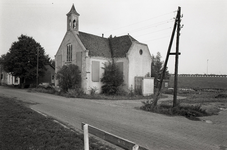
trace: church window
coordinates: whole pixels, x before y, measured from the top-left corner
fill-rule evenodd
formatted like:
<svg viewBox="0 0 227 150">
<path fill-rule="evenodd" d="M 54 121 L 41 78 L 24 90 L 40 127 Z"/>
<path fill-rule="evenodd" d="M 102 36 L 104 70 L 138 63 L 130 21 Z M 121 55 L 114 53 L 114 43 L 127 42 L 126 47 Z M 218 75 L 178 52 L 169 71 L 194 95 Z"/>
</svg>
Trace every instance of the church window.
<svg viewBox="0 0 227 150">
<path fill-rule="evenodd" d="M 73 45 L 69 44 L 67 46 L 67 62 L 71 62 L 72 60 L 72 46 Z"/>
</svg>

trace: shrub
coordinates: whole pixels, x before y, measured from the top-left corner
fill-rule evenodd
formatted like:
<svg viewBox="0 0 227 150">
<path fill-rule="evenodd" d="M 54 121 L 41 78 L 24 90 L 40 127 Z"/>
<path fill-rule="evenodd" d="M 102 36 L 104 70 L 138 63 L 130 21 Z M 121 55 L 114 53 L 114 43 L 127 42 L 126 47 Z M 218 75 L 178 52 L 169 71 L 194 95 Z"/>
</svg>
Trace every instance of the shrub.
<svg viewBox="0 0 227 150">
<path fill-rule="evenodd" d="M 85 94 L 83 90 L 80 88 L 76 88 L 74 89 L 68 89 L 68 92 L 66 93 L 65 94 L 66 97 L 72 97 L 70 98 L 80 97 L 80 96 Z"/>
<path fill-rule="evenodd" d="M 92 88 L 91 86 L 90 95 L 94 96 L 96 94 L 97 88 L 95 87 Z"/>
<path fill-rule="evenodd" d="M 77 91 L 76 93 L 75 89 L 68 89 L 68 90 L 65 96 L 67 97 L 74 98 L 77 96 Z"/>
<path fill-rule="evenodd" d="M 64 92 L 68 92 L 68 89 L 72 89 L 77 87 L 80 86 L 81 81 L 81 77 L 79 67 L 73 64 L 69 64 L 71 65 L 65 65 L 57 72 L 57 76 L 56 76 L 59 81 L 59 85 L 62 89 Z"/>
<path fill-rule="evenodd" d="M 192 105 L 182 106 L 172 107 L 172 105 L 166 104 L 162 104 L 157 106 L 153 108 L 152 101 L 151 101 L 147 100 L 149 101 L 143 102 L 142 101 L 143 105 L 141 108 L 142 110 L 149 111 L 156 113 L 165 114 L 165 115 L 174 116 L 178 115 L 179 116 L 184 116 L 191 119 L 195 120 L 196 117 L 206 116 L 208 115 L 205 110 L 201 109 L 201 105 Z"/>
<path fill-rule="evenodd" d="M 119 89 L 119 85 L 120 87 L 123 83 L 124 82 L 123 77 L 123 72 L 121 72 L 115 63 L 113 63 L 109 62 L 109 65 L 105 64 L 103 69 L 104 69 L 103 79 L 102 77 L 101 81 L 103 84 L 102 89 L 102 93 L 110 95 L 113 95 L 117 93 Z"/>
</svg>

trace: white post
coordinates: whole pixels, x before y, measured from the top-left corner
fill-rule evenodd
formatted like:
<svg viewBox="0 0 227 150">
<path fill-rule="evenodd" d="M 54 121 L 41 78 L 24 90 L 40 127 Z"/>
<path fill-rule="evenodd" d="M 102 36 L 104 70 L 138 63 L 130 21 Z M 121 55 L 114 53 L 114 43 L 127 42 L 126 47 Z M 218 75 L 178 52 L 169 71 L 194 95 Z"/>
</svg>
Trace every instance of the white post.
<svg viewBox="0 0 227 150">
<path fill-rule="evenodd" d="M 89 142 L 88 129 L 88 124 L 86 124 L 83 126 L 84 134 L 84 150 L 89 150 Z"/>
<path fill-rule="evenodd" d="M 132 150 L 139 150 L 139 146 L 137 144 L 135 145 L 134 145 Z"/>
</svg>

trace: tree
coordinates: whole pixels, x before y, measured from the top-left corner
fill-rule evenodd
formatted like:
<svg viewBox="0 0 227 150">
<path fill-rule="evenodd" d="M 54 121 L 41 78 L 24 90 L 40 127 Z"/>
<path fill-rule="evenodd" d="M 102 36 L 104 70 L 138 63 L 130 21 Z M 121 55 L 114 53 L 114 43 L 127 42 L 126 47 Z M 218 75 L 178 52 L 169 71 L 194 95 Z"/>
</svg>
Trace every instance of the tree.
<svg viewBox="0 0 227 150">
<path fill-rule="evenodd" d="M 1 55 L 0 60 L 0 65 L 3 65 L 6 54 L 2 54 L 4 55 Z"/>
<path fill-rule="evenodd" d="M 62 88 L 63 92 L 67 92 L 69 88 L 70 89 L 75 88 L 80 86 L 81 81 L 81 77 L 79 68 L 78 66 L 73 64 L 68 64 L 70 65 L 65 65 L 57 72 L 57 76 L 56 77 L 59 81 L 59 86 Z"/>
<path fill-rule="evenodd" d="M 161 56 L 160 51 L 159 53 L 158 51 L 156 56 L 152 55 L 152 59 L 151 70 L 151 77 L 153 77 L 156 79 L 154 80 L 156 87 L 158 83 L 158 82 L 161 78 L 161 76 L 163 69 L 163 61 L 161 61 Z M 166 69 L 164 79 L 169 79 L 170 75 L 167 67 Z"/>
<path fill-rule="evenodd" d="M 123 71 L 122 73 L 114 62 L 109 62 L 109 64 L 105 64 L 103 69 L 104 69 L 103 79 L 102 77 L 101 81 L 103 84 L 102 89 L 102 93 L 103 93 L 107 94 L 112 95 L 117 93 L 119 89 L 119 86 L 123 84 L 124 80 L 123 79 Z"/>
<path fill-rule="evenodd" d="M 25 35 L 21 35 L 16 42 L 13 42 L 11 47 L 7 53 L 3 58 L 3 63 L 4 69 L 5 71 L 10 73 L 14 76 L 18 77 L 21 79 L 21 83 L 25 83 L 27 79 L 33 80 L 36 78 L 37 66 L 37 52 L 39 53 L 38 56 L 38 60 L 39 64 L 38 71 L 39 76 L 43 76 L 45 71 L 46 70 L 45 65 L 49 63 L 49 56 L 45 54 L 44 48 L 31 37 Z"/>
</svg>

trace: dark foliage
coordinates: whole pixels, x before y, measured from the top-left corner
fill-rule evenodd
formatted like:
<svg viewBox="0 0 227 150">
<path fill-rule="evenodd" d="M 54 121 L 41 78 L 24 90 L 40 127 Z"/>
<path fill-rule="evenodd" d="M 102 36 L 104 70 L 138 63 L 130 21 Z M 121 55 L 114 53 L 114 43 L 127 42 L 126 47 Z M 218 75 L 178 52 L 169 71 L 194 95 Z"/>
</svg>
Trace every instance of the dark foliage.
<svg viewBox="0 0 227 150">
<path fill-rule="evenodd" d="M 56 76 L 59 82 L 59 85 L 65 93 L 66 91 L 67 93 L 68 89 L 74 89 L 80 87 L 81 79 L 80 71 L 78 66 L 73 64 L 68 64 L 70 65 L 65 65 L 57 72 L 57 76 Z"/>
<path fill-rule="evenodd" d="M 163 61 L 161 61 L 161 54 L 158 52 L 156 56 L 152 55 L 152 59 L 151 70 L 151 77 L 154 77 L 155 79 L 155 85 L 157 86 L 159 78 L 160 79 L 161 79 L 161 75 L 163 71 Z M 165 75 L 164 79 L 169 79 L 170 75 L 167 67 L 165 71 Z"/>
<path fill-rule="evenodd" d="M 196 117 L 206 116 L 208 115 L 205 110 L 201 109 L 201 106 L 199 105 L 194 105 L 180 106 L 172 107 L 172 105 L 166 104 L 162 104 L 155 107 L 153 107 L 152 102 L 148 101 L 144 102 L 142 102 L 143 104 L 144 105 L 140 108 L 143 110 L 149 111 L 151 112 L 163 114 L 173 116 L 185 116 L 185 117 L 193 120 L 197 120 Z"/>
<path fill-rule="evenodd" d="M 109 63 L 104 65 L 104 70 L 103 79 L 102 77 L 101 81 L 103 84 L 102 89 L 102 93 L 110 95 L 113 95 L 117 93 L 119 89 L 119 85 L 120 86 L 122 85 L 124 81 L 123 78 L 123 74 L 119 69 L 115 63 L 113 63 L 109 62 Z"/>
<path fill-rule="evenodd" d="M 215 96 L 215 98 L 227 98 L 227 94 L 217 94 L 219 95 Z"/>
<path fill-rule="evenodd" d="M 45 65 L 49 63 L 49 59 L 50 59 L 48 55 L 45 55 L 45 52 L 42 46 L 38 43 L 31 37 L 25 35 L 21 35 L 16 42 L 13 42 L 11 47 L 6 55 L 2 55 L 1 62 L 3 65 L 4 69 L 6 72 L 10 72 L 13 76 L 20 77 L 22 81 L 23 80 L 30 79 L 34 79 L 36 78 L 37 64 L 37 50 L 39 50 L 38 55 L 39 65 L 38 70 L 39 76 L 43 76 L 45 71 L 46 70 Z"/>
</svg>

